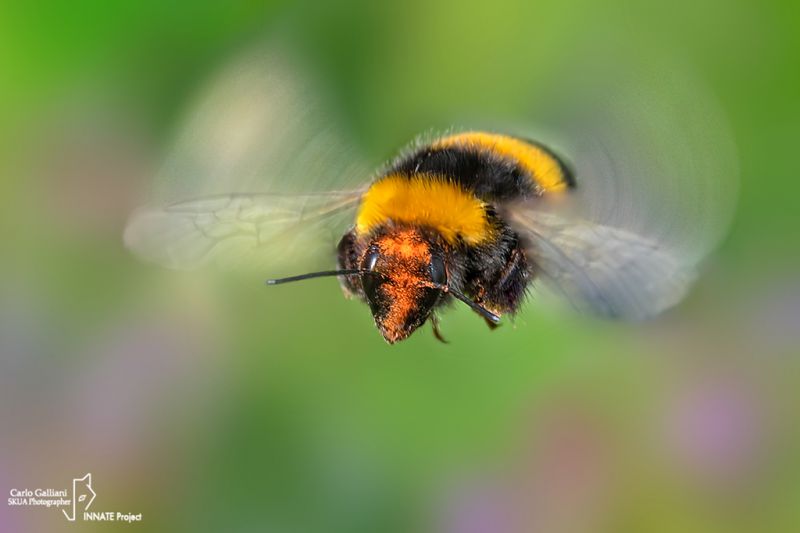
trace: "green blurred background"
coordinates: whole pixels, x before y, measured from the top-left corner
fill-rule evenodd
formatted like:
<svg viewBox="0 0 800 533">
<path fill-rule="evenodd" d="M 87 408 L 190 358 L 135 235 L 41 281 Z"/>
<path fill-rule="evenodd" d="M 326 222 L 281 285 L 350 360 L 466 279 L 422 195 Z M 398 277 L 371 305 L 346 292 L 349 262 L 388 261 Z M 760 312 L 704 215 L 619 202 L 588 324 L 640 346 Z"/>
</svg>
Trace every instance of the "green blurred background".
<svg viewBox="0 0 800 533">
<path fill-rule="evenodd" d="M 97 498 L 92 509 L 143 513 L 142 524 L 67 523 L 56 509 L 0 507 L 1 531 L 113 530 L 134 527 L 149 531 L 490 532 L 665 531 L 800 531 L 800 307 L 797 128 L 800 123 L 800 13 L 795 3 L 723 1 L 653 3 L 412 1 L 399 3 L 363 2 L 101 2 L 3 3 L 0 7 L 0 358 L 0 489 L 67 485 L 72 478 L 92 471 Z M 636 325 L 612 324 L 556 314 L 529 304 L 515 325 L 490 333 L 465 309 L 453 309 L 445 318 L 446 347 L 425 331 L 392 348 L 382 343 L 364 306 L 344 300 L 334 282 L 302 285 L 269 295 L 236 277 L 211 280 L 162 272 L 136 261 L 121 245 L 126 216 L 144 199 L 196 90 L 241 52 L 276 35 L 304 59 L 349 136 L 372 161 L 383 160 L 420 131 L 447 126 L 452 117 L 491 117 L 511 121 L 566 64 L 620 49 L 640 61 L 673 54 L 690 63 L 725 108 L 738 149 L 742 185 L 731 231 L 688 300 L 656 322 Z"/>
</svg>

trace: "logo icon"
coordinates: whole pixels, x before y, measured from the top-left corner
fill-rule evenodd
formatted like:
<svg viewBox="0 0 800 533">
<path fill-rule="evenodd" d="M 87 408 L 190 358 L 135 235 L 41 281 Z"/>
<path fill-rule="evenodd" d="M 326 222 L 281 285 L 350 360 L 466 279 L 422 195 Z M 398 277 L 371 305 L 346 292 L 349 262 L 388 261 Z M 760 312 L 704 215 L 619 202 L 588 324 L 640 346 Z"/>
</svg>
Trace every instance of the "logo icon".
<svg viewBox="0 0 800 533">
<path fill-rule="evenodd" d="M 87 511 L 90 507 L 96 496 L 92 486 L 92 480 L 91 473 L 88 473 L 81 478 L 74 478 L 72 482 L 72 515 L 67 514 L 67 510 L 61 510 L 69 521 L 75 521 L 77 516 L 78 509 L 80 506 L 82 511 Z"/>
</svg>

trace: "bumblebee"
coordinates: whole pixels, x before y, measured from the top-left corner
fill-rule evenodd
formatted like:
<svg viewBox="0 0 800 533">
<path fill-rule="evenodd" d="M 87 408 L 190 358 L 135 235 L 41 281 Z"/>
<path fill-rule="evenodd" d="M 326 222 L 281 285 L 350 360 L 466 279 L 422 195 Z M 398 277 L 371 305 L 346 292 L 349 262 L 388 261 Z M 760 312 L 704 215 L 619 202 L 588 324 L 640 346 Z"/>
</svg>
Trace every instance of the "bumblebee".
<svg viewBox="0 0 800 533">
<path fill-rule="evenodd" d="M 513 202 L 533 200 L 544 195 L 563 194 L 575 185 L 569 170 L 551 151 L 534 142 L 505 135 L 480 132 L 467 132 L 439 138 L 401 157 L 366 190 L 360 201 L 354 227 L 343 236 L 338 247 L 338 265 L 341 270 L 358 273 L 340 277 L 346 295 L 354 295 L 368 303 L 377 326 L 386 341 L 392 343 L 405 339 L 430 318 L 436 338 L 443 340 L 433 311 L 453 297 L 462 300 L 479 313 L 493 329 L 497 325 L 502 314 L 517 312 L 535 272 L 525 250 L 529 242 L 523 229 L 506 220 L 503 210 Z"/>
<path fill-rule="evenodd" d="M 318 250 L 327 250 L 338 268 L 267 280 L 269 285 L 336 275 L 345 293 L 366 303 L 383 338 L 390 344 L 406 339 L 427 321 L 441 341 L 439 311 L 455 300 L 465 303 L 492 328 L 519 311 L 533 285 L 563 298 L 578 310 L 602 316 L 636 320 L 654 316 L 682 300 L 695 276 L 695 266 L 720 236 L 726 221 L 723 177 L 728 171 L 728 137 L 719 134 L 702 159 L 686 149 L 692 136 L 677 136 L 675 130 L 694 132 L 710 122 L 705 105 L 689 112 L 680 106 L 644 123 L 614 110 L 600 121 L 603 133 L 627 131 L 626 143 L 605 142 L 600 150 L 576 149 L 567 160 L 529 135 L 479 131 L 458 131 L 417 141 L 375 175 L 368 184 L 312 192 L 248 192 L 232 194 L 222 191 L 208 196 L 140 209 L 130 218 L 124 237 L 127 247 L 142 258 L 173 268 L 192 268 L 211 262 L 274 269 L 279 262 L 294 265 Z M 275 100 L 299 92 L 293 87 L 273 91 L 236 71 L 194 116 L 199 122 L 188 125 L 189 142 L 179 144 L 174 159 L 182 165 L 166 169 L 169 175 L 187 175 L 206 168 L 210 184 L 223 175 L 242 175 L 244 170 L 269 168 L 271 184 L 316 176 L 343 175 L 363 180 L 363 167 L 330 164 L 331 156 L 346 161 L 350 153 L 319 128 L 298 128 L 297 106 Z M 245 149 L 232 145 L 220 131 L 229 131 L 234 115 L 241 130 L 252 134 Z M 624 99 L 624 112 L 653 107 L 632 97 Z M 196 139 L 205 127 L 216 144 L 197 145 Z M 685 84 L 669 88 L 668 98 L 674 98 Z M 711 140 L 714 129 L 701 130 Z M 263 140 L 271 136 L 278 149 Z M 320 236 L 339 233 L 329 241 Z M 680 129 L 671 122 L 680 116 Z M 261 110 L 255 101 L 267 102 Z"/>
</svg>

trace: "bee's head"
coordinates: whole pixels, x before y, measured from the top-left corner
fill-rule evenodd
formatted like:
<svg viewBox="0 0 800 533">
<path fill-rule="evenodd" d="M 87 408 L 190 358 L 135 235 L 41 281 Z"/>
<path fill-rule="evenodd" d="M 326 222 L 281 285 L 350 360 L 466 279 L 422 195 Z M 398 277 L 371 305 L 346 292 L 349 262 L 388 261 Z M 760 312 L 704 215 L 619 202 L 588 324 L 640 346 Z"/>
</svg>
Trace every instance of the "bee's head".
<svg viewBox="0 0 800 533">
<path fill-rule="evenodd" d="M 406 338 L 427 320 L 435 306 L 446 293 L 463 302 L 487 320 L 499 324 L 500 317 L 463 294 L 449 278 L 445 250 L 433 233 L 417 228 L 389 227 L 371 237 L 360 255 L 355 252 L 354 241 L 351 233 L 347 233 L 340 244 L 340 254 L 354 252 L 353 260 L 340 265 L 340 269 L 267 280 L 267 285 L 273 285 L 327 276 L 359 276 L 363 294 L 369 305 L 377 326 L 385 339 L 391 344 Z"/>
<path fill-rule="evenodd" d="M 361 277 L 364 294 L 370 307 L 377 326 L 387 342 L 392 343 L 405 339 L 427 320 L 435 306 L 447 289 L 447 272 L 443 249 L 434 241 L 417 228 L 398 228 L 377 236 L 366 249 L 360 266 L 363 273 Z"/>
</svg>

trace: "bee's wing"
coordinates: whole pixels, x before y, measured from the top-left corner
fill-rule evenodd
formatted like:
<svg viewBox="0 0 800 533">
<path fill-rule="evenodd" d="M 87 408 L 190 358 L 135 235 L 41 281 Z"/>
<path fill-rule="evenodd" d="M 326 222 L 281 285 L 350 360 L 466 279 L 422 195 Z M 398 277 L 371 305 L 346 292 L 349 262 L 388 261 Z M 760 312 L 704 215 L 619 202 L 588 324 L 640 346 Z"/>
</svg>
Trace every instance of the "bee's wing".
<svg viewBox="0 0 800 533">
<path fill-rule="evenodd" d="M 370 174 L 367 166 L 333 126 L 338 122 L 314 91 L 316 87 L 298 61 L 274 42 L 268 48 L 256 47 L 222 69 L 199 94 L 189 109 L 154 183 L 150 206 L 132 214 L 125 231 L 125 245 L 141 258 L 174 268 L 188 269 L 211 263 L 226 267 L 265 268 L 274 276 L 282 264 L 293 265 L 287 272 L 331 265 L 335 241 L 352 221 L 352 214 Z M 302 264 L 316 257 L 327 257 L 327 263 Z"/>
<path fill-rule="evenodd" d="M 525 238 L 529 258 L 533 264 L 535 273 L 551 290 L 564 297 L 578 310 L 602 316 L 635 320 L 651 317 L 672 306 L 682 299 L 695 276 L 693 269 L 677 251 L 653 239 L 624 229 L 582 220 L 565 218 L 533 208 L 518 207 L 510 210 L 509 219 Z"/>
<path fill-rule="evenodd" d="M 182 202 L 159 208 L 145 208 L 138 211 L 131 217 L 124 235 L 125 244 L 141 258 L 170 268 L 181 269 L 193 269 L 210 263 L 227 268 L 279 268 L 283 265 L 312 260 L 316 257 L 333 254 L 331 244 L 352 221 L 354 210 L 361 196 L 361 190 L 303 195 L 257 194 L 223 195 Z"/>
<path fill-rule="evenodd" d="M 529 242 L 529 254 L 543 278 L 581 309 L 601 314 L 635 319 L 651 316 L 677 303 L 685 294 L 699 263 L 724 235 L 731 219 L 737 190 L 737 167 L 734 143 L 717 102 L 700 81 L 679 65 L 654 64 L 605 77 L 588 70 L 552 101 L 549 123 L 570 141 L 559 147 L 575 173 L 576 189 L 511 207 L 509 215 Z"/>
</svg>

